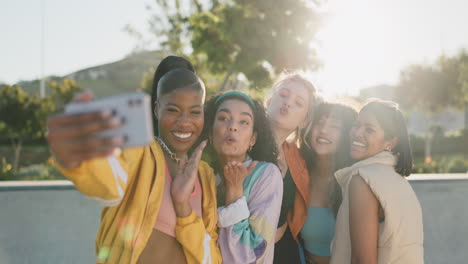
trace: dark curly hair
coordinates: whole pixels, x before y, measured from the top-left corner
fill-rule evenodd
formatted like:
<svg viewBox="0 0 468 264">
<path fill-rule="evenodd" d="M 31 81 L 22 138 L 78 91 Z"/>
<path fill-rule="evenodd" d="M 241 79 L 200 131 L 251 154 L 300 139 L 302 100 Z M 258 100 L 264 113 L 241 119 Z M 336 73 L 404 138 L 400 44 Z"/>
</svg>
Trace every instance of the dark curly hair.
<svg viewBox="0 0 468 264">
<path fill-rule="evenodd" d="M 255 143 L 252 148 L 248 153 L 250 157 L 254 160 L 268 162 L 272 163 L 276 165 L 277 161 L 278 151 L 270 125 L 263 105 L 256 100 L 251 98 L 247 95 L 241 95 L 237 93 L 233 93 L 225 92 L 228 94 L 222 93 L 213 96 L 205 103 L 205 127 L 202 135 L 203 139 L 208 139 L 213 127 L 217 110 L 224 101 L 234 99 L 244 102 L 249 105 L 253 113 L 254 124 L 253 131 L 257 135 Z M 216 154 L 212 145 L 209 142 L 206 148 L 203 159 L 209 163 L 218 173 L 219 167 L 217 163 Z"/>
<path fill-rule="evenodd" d="M 316 153 L 309 143 L 313 127 L 319 122 L 321 118 L 329 116 L 333 113 L 337 119 L 341 121 L 342 125 L 340 133 L 340 144 L 334 158 L 334 167 L 331 171 L 335 172 L 340 169 L 350 166 L 353 162 L 350 155 L 350 140 L 349 133 L 353 124 L 357 117 L 357 111 L 348 105 L 338 103 L 324 102 L 317 106 L 313 121 L 303 132 L 302 138 L 304 139 L 301 143 L 300 149 L 303 157 L 306 162 L 309 172 L 312 172 L 316 165 L 317 160 Z M 342 192 L 336 180 L 333 176 L 332 186 L 329 198 L 335 217 L 342 202 Z"/>
<path fill-rule="evenodd" d="M 342 128 L 340 136 L 340 145 L 335 157 L 335 164 L 333 170 L 333 172 L 353 164 L 355 162 L 351 159 L 350 152 L 350 140 L 349 133 L 353 124 L 357 117 L 357 111 L 351 107 L 345 104 L 328 102 L 324 102 L 319 104 L 314 115 L 314 119 L 304 131 L 302 131 L 304 140 L 301 144 L 300 149 L 307 163 L 308 168 L 310 172 L 315 167 L 316 157 L 315 151 L 312 148 L 309 143 L 310 137 L 312 132 L 312 128 L 316 125 L 321 118 L 329 116 L 333 113 L 336 117 L 336 118 L 342 122 Z"/>
</svg>

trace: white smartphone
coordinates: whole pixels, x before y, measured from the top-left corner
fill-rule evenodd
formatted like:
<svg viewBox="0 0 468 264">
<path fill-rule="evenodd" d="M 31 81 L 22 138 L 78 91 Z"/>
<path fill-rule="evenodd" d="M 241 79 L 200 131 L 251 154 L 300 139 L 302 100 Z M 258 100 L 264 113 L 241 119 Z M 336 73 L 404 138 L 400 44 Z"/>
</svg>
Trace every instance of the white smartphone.
<svg viewBox="0 0 468 264">
<path fill-rule="evenodd" d="M 74 114 L 98 111 L 107 109 L 115 112 L 116 116 L 124 120 L 124 124 L 120 127 L 115 129 L 111 129 L 97 133 L 96 135 L 100 137 L 123 136 L 127 139 L 122 147 L 142 146 L 150 143 L 153 139 L 153 131 L 152 116 L 150 104 L 150 96 L 144 93 L 139 92 L 127 93 L 103 98 L 87 102 L 74 102 L 70 103 L 65 106 L 65 114 Z"/>
</svg>

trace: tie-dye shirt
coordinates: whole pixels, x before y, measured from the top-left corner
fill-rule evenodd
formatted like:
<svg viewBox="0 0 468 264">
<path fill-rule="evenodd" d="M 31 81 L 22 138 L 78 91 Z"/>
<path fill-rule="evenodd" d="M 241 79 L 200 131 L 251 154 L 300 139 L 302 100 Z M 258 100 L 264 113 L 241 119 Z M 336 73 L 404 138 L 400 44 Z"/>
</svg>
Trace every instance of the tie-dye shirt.
<svg viewBox="0 0 468 264">
<path fill-rule="evenodd" d="M 251 173 L 243 182 L 244 197 L 234 203 L 227 206 L 218 208 L 218 212 L 220 220 L 220 224 L 218 244 L 222 253 L 223 263 L 231 264 L 236 263 L 273 263 L 275 235 L 280 212 L 283 190 L 283 186 L 281 173 L 277 166 L 271 163 L 259 162 Z M 245 167 L 250 164 L 251 160 L 244 162 Z"/>
</svg>

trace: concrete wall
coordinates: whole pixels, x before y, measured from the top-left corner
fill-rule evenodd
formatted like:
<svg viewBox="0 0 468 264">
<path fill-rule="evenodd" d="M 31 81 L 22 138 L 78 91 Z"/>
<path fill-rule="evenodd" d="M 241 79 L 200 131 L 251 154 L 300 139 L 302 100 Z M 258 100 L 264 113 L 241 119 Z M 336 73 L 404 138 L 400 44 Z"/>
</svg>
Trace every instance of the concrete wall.
<svg viewBox="0 0 468 264">
<path fill-rule="evenodd" d="M 72 264 L 95 263 L 94 250 L 94 239 L 99 225 L 100 213 L 100 208 L 96 202 L 88 199 L 75 190 L 71 184 L 59 185 L 49 185 L 37 186 L 37 184 L 32 184 L 28 186 L 20 186 L 0 187 L 0 264 L 23 264 L 27 263 L 48 264 Z"/>
<path fill-rule="evenodd" d="M 50 182 L 0 182 L 0 264 L 9 264 L 31 263 L 40 264 L 53 264 L 94 263 L 94 238 L 99 224 L 100 208 L 97 203 L 84 197 L 77 192 L 69 182 L 63 181 Z M 425 237 L 425 264 L 435 264 L 445 263 L 458 264 L 467 263 L 468 257 L 468 207 L 466 203 L 468 192 L 468 175 L 428 175 L 412 177 L 411 183 L 417 194 L 423 208 Z"/>
<path fill-rule="evenodd" d="M 425 264 L 440 264 L 444 263 L 457 264 L 464 264 L 468 263 L 468 174 L 461 177 L 452 177 L 452 179 L 444 179 L 444 175 L 440 175 L 440 179 L 434 178 L 434 176 L 419 180 L 412 180 L 411 184 L 417 195 L 422 207 L 423 212 L 424 230 Z"/>
</svg>

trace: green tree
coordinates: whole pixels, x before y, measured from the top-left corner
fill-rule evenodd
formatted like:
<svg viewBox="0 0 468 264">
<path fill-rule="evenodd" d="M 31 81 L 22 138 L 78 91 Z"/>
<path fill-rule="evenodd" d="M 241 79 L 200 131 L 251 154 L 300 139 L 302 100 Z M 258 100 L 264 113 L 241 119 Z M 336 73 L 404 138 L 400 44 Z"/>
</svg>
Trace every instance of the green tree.
<svg viewBox="0 0 468 264">
<path fill-rule="evenodd" d="M 140 86 L 138 90 L 146 93 L 151 94 L 152 92 L 152 85 L 155 68 L 153 67 L 149 67 L 148 70 L 143 73 L 141 78 L 140 81 Z"/>
<path fill-rule="evenodd" d="M 467 126 L 468 96 L 468 53 L 463 50 L 451 57 L 447 56 L 440 56 L 434 64 L 430 65 L 411 65 L 407 67 L 401 72 L 399 83 L 395 88 L 395 95 L 397 100 L 407 109 L 416 108 L 426 113 L 430 123 L 430 127 L 434 125 L 432 114 L 450 107 L 458 109 L 465 109 L 465 130 Z M 429 130 L 426 136 L 426 159 L 430 160 L 431 153 L 430 149 L 433 133 Z"/>
<path fill-rule="evenodd" d="M 402 70 L 400 77 L 400 81 L 396 88 L 396 97 L 406 108 L 416 108 L 430 112 L 436 112 L 449 106 L 463 110 L 468 99 L 468 53 L 463 50 L 453 57 L 444 56 L 440 56 L 436 62 L 432 65 L 411 65 Z"/>
<path fill-rule="evenodd" d="M 199 12 L 191 16 L 189 20 L 192 32 L 191 42 L 195 54 L 201 54 L 206 55 L 208 68 L 215 73 L 224 73 L 227 81 L 232 75 L 235 79 L 239 73 L 244 74 L 254 87 L 263 88 L 270 84 L 271 78 L 285 69 L 291 70 L 298 69 L 316 69 L 319 65 L 316 51 L 311 44 L 314 40 L 320 24 L 320 15 L 310 1 L 293 0 L 273 1 L 255 1 L 236 0 L 232 1 L 224 1 L 216 7 L 204 12 Z"/>
<path fill-rule="evenodd" d="M 18 86 L 11 86 L 7 85 L 0 88 L 0 136 L 10 139 L 14 152 L 14 157 L 13 168 L 15 172 L 18 172 L 20 156 L 22 145 L 25 140 L 36 139 L 44 136 L 46 128 L 46 118 L 55 110 L 55 106 L 51 97 L 46 97 L 42 99 L 37 95 L 31 96 L 24 92 L 22 88 Z"/>
<path fill-rule="evenodd" d="M 213 89 L 214 84 L 223 89 L 234 86 L 242 76 L 248 80 L 252 87 L 261 88 L 267 87 L 278 73 L 284 70 L 294 70 L 298 69 L 313 70 L 320 66 L 316 51 L 312 45 L 319 27 L 322 15 L 317 11 L 320 1 L 287 0 L 262 1 L 230 0 L 212 0 L 208 1 L 188 0 L 169 1 L 165 0 L 155 0 L 155 6 L 147 7 L 152 14 L 149 21 L 151 32 L 160 39 L 159 44 L 166 51 L 187 57 L 191 60 L 200 76 L 208 83 L 207 87 Z"/>
<path fill-rule="evenodd" d="M 55 103 L 57 109 L 61 109 L 62 108 L 73 99 L 74 95 L 79 92 L 83 91 L 83 89 L 75 80 L 67 78 L 65 78 L 60 81 L 62 82 L 53 81 L 53 80 L 48 83 L 51 89 L 52 93 L 52 97 Z"/>
<path fill-rule="evenodd" d="M 466 105 L 468 101 L 468 61 L 462 61 L 464 62 L 460 63 L 459 70 L 459 79 L 458 79 L 460 86 L 461 92 L 463 96 L 464 97 L 459 97 L 464 101 L 465 107 L 466 110 Z"/>
</svg>

